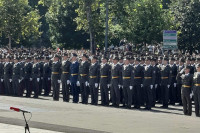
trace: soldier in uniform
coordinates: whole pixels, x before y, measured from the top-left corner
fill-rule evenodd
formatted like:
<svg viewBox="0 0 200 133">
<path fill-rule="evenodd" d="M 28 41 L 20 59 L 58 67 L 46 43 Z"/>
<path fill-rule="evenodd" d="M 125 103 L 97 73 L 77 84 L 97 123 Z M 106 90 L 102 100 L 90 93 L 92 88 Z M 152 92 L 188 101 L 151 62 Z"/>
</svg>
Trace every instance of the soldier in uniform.
<svg viewBox="0 0 200 133">
<path fill-rule="evenodd" d="M 13 68 L 12 64 L 10 55 L 7 55 L 6 60 L 4 61 L 6 61 L 4 65 L 4 83 L 6 95 L 13 95 L 12 86 L 11 88 L 12 76 L 12 66 Z"/>
<path fill-rule="evenodd" d="M 39 79 L 40 77 L 39 83 L 39 87 L 38 85 L 39 91 L 39 95 L 41 95 L 42 91 L 43 88 L 44 90 L 43 85 L 43 78 L 44 80 L 43 73 L 43 69 L 44 61 L 44 57 L 38 57 L 38 62 L 40 71 L 40 75 Z"/>
<path fill-rule="evenodd" d="M 12 81 L 13 81 L 12 84 L 13 87 L 11 88 L 13 88 L 14 96 L 20 96 L 21 97 L 23 95 L 20 89 L 20 81 L 21 83 L 20 78 L 20 70 L 21 68 L 18 57 L 15 57 L 14 60 L 13 70 Z"/>
<path fill-rule="evenodd" d="M 98 91 L 100 76 L 99 78 L 100 74 L 100 66 L 97 62 L 98 58 L 95 56 L 93 56 L 91 61 L 91 65 L 89 69 L 89 82 L 91 97 L 91 104 L 93 105 L 97 105 L 98 103 Z"/>
<path fill-rule="evenodd" d="M 125 107 L 131 109 L 132 102 L 133 98 L 133 86 L 131 86 L 131 80 L 133 67 L 130 64 L 130 58 L 127 56 L 125 59 L 123 68 L 122 73 L 123 80 L 123 84 L 124 100 L 124 106 L 127 106 Z"/>
<path fill-rule="evenodd" d="M 156 73 L 154 69 L 151 65 L 150 63 L 151 61 L 151 57 L 146 57 L 145 65 L 146 64 L 144 71 L 144 77 L 143 82 L 144 90 L 145 94 L 144 92 L 145 101 L 146 105 L 145 110 L 151 110 L 152 105 L 153 101 L 153 87 L 155 84 L 155 73 Z"/>
<path fill-rule="evenodd" d="M 171 75 L 172 79 L 171 77 L 170 91 L 169 89 L 170 96 L 169 94 L 170 101 L 170 104 L 173 105 L 175 105 L 176 97 L 176 91 L 177 83 L 176 79 L 177 71 L 177 67 L 175 63 L 175 59 L 172 57 L 170 60 L 170 67 L 172 72 Z"/>
<path fill-rule="evenodd" d="M 60 56 L 59 58 L 59 55 L 56 54 L 54 57 L 54 60 L 52 66 L 52 72 L 51 79 L 51 83 L 53 90 L 53 100 L 55 101 L 59 101 L 60 87 L 61 79 L 60 81 L 61 73 L 61 64 L 59 60 Z"/>
<path fill-rule="evenodd" d="M 26 62 L 24 68 L 24 73 L 25 71 L 24 78 L 25 85 L 26 91 L 26 97 L 30 97 L 31 95 L 32 90 L 31 86 L 32 80 L 31 76 L 32 72 L 32 68 L 31 57 L 27 57 Z"/>
<path fill-rule="evenodd" d="M 197 68 L 197 72 L 194 73 L 193 80 L 193 86 L 194 84 L 193 89 L 194 98 L 195 108 L 195 115 L 198 117 L 200 117 L 200 64 L 198 64 L 196 70 Z"/>
<path fill-rule="evenodd" d="M 132 74 L 133 74 L 132 77 L 134 79 L 130 80 L 132 81 L 131 83 L 133 87 L 133 96 L 135 101 L 134 104 L 134 108 L 135 108 L 139 109 L 141 105 L 141 99 L 142 101 L 141 94 L 141 88 L 143 83 L 142 83 L 144 76 L 144 67 L 140 65 L 140 59 L 138 58 L 135 59 L 135 64 Z"/>
<path fill-rule="evenodd" d="M 65 102 L 69 102 L 69 98 L 70 94 L 69 96 L 70 81 L 70 67 L 71 63 L 68 59 L 68 54 L 65 53 L 63 57 L 62 66 L 62 73 L 61 77 L 62 85 L 63 101 Z"/>
<path fill-rule="evenodd" d="M 163 60 L 163 64 L 161 68 L 161 90 L 163 99 L 162 100 L 163 104 L 162 108 L 168 108 L 169 96 L 169 90 L 171 83 L 172 71 L 168 63 L 168 61 L 169 61 L 167 57 L 166 56 Z"/>
<path fill-rule="evenodd" d="M 82 55 L 82 60 L 79 66 L 79 75 L 78 79 L 80 83 L 80 87 L 82 102 L 82 104 L 88 104 L 89 90 L 89 71 L 90 63 L 88 61 L 88 56 L 85 54 Z"/>
<path fill-rule="evenodd" d="M 113 60 L 113 62 L 111 72 L 112 77 L 111 82 L 111 94 L 113 106 L 118 107 L 119 107 L 120 101 L 120 89 L 122 85 L 122 68 L 119 63 L 118 64 L 119 59 L 118 57 L 114 57 Z"/>
<path fill-rule="evenodd" d="M 179 64 L 177 68 L 177 73 L 178 73 L 176 78 L 177 82 L 177 94 L 176 92 L 177 96 L 177 102 L 180 104 L 178 105 L 182 105 L 181 94 L 182 81 L 181 76 L 184 72 L 184 63 L 185 61 L 182 57 L 179 62 Z"/>
<path fill-rule="evenodd" d="M 185 74 L 183 74 L 181 75 L 182 81 L 181 93 L 182 97 L 183 109 L 184 115 L 188 115 L 191 116 L 192 114 L 192 107 L 191 94 L 191 90 L 193 82 L 193 76 L 194 75 L 190 74 L 190 68 L 191 68 L 190 66 L 186 66 L 185 70 Z"/>
<path fill-rule="evenodd" d="M 38 57 L 34 57 L 34 62 L 32 63 L 34 63 L 32 67 L 32 72 L 31 76 L 32 82 L 32 88 L 34 92 L 34 98 L 38 98 L 39 93 L 39 89 L 40 77 L 40 66 L 39 62 Z"/>
<path fill-rule="evenodd" d="M 79 68 L 79 64 L 77 60 L 77 54 L 73 53 L 72 56 L 71 63 L 72 61 L 70 68 L 70 75 L 71 73 L 70 78 L 70 80 L 72 92 L 73 98 L 73 103 L 78 103 L 79 101 L 79 92 L 80 92 L 78 87 L 80 87 L 80 82 L 78 82 L 78 76 Z"/>
<path fill-rule="evenodd" d="M 43 67 L 43 84 L 44 92 L 44 96 L 49 96 L 49 94 L 51 90 L 51 68 L 49 62 L 49 57 L 45 57 L 45 61 Z"/>
<path fill-rule="evenodd" d="M 101 98 L 101 104 L 104 106 L 108 106 L 109 104 L 109 92 L 111 77 L 111 66 L 106 62 L 108 62 L 108 58 L 105 56 L 102 58 L 102 62 L 100 70 L 100 82 Z"/>
</svg>

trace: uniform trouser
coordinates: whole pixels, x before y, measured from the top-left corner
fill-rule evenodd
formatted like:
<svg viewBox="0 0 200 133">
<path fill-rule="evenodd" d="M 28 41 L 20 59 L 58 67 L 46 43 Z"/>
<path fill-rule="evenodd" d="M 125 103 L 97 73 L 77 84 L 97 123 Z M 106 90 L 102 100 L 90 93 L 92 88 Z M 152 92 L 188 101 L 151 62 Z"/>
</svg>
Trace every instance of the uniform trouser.
<svg viewBox="0 0 200 133">
<path fill-rule="evenodd" d="M 153 91 L 150 87 L 150 85 L 148 86 L 144 86 L 145 95 L 144 93 L 145 97 L 146 108 L 148 109 L 151 109 L 153 100 Z"/>
<path fill-rule="evenodd" d="M 81 93 L 82 104 L 87 104 L 88 103 L 89 93 L 89 87 L 84 84 L 86 83 L 80 83 L 80 87 Z"/>
<path fill-rule="evenodd" d="M 96 89 L 95 84 L 90 84 L 90 88 L 91 98 L 91 104 L 96 105 L 98 104 L 98 86 Z"/>
<path fill-rule="evenodd" d="M 196 116 L 200 116 L 200 87 L 196 88 L 193 89 L 194 96 L 195 110 L 195 112 Z"/>
<path fill-rule="evenodd" d="M 164 107 L 168 107 L 169 97 L 169 89 L 167 85 L 161 85 L 162 99 L 163 105 Z"/>
<path fill-rule="evenodd" d="M 177 92 L 176 91 L 177 95 L 177 101 L 178 103 L 182 103 L 181 92 L 181 87 L 182 85 L 181 84 L 177 84 L 177 88 L 176 86 Z"/>
<path fill-rule="evenodd" d="M 40 78 L 40 80 L 38 84 L 40 85 L 38 85 L 39 91 L 39 95 L 41 95 L 43 87 L 43 79 Z"/>
<path fill-rule="evenodd" d="M 108 84 L 100 84 L 101 96 L 101 101 L 102 105 L 109 105 L 109 89 L 107 85 Z"/>
<path fill-rule="evenodd" d="M 152 90 L 153 97 L 152 106 L 155 106 L 156 102 L 156 90 L 155 85 Z"/>
<path fill-rule="evenodd" d="M 4 77 L 4 81 L 5 91 L 6 95 L 12 95 L 13 94 L 11 86 L 11 82 L 9 81 L 11 78 Z"/>
<path fill-rule="evenodd" d="M 22 97 L 25 89 L 25 80 L 23 79 L 20 83 L 20 90 L 22 95 Z"/>
<path fill-rule="evenodd" d="M 32 89 L 34 92 L 34 97 L 37 98 L 38 98 L 39 92 L 39 81 L 38 83 L 37 78 L 33 78 L 32 85 Z"/>
<path fill-rule="evenodd" d="M 0 80 L 0 94 L 4 94 L 5 93 L 4 82 L 1 82 Z"/>
<path fill-rule="evenodd" d="M 21 92 L 20 88 L 19 77 L 14 77 L 13 76 L 12 81 L 13 95 L 16 96 L 21 96 Z"/>
<path fill-rule="evenodd" d="M 190 89 L 192 88 L 186 88 L 182 87 L 181 90 L 182 99 L 183 107 L 183 111 L 185 115 L 191 115 L 192 113 L 192 102 L 190 96 Z"/>
<path fill-rule="evenodd" d="M 118 85 L 113 83 L 112 85 L 111 83 L 111 93 L 112 101 L 113 105 L 115 105 L 119 106 L 120 102 L 120 90 Z"/>
<path fill-rule="evenodd" d="M 59 100 L 60 86 L 60 84 L 59 84 L 57 79 L 52 79 L 52 83 L 53 93 L 53 100 Z"/>
<path fill-rule="evenodd" d="M 170 86 L 169 91 L 169 96 L 170 102 L 171 104 L 175 104 L 176 96 L 176 87 L 174 87 L 174 83 Z"/>
<path fill-rule="evenodd" d="M 29 80 L 31 79 L 26 79 L 24 80 L 25 84 L 26 92 L 26 97 L 30 97 L 31 95 L 32 90 L 31 85 L 32 81 Z"/>
<path fill-rule="evenodd" d="M 124 93 L 125 105 L 128 105 L 126 106 L 131 107 L 132 103 L 133 95 L 133 88 L 132 90 L 128 87 L 130 86 L 124 86 L 123 89 Z"/>
<path fill-rule="evenodd" d="M 44 95 L 47 96 L 49 95 L 51 88 L 51 80 L 48 80 L 48 78 L 44 78 L 43 81 Z"/>
<path fill-rule="evenodd" d="M 156 93 L 156 100 L 159 102 L 163 101 L 162 100 L 162 95 L 161 88 L 160 84 L 157 84 Z"/>
<path fill-rule="evenodd" d="M 71 83 L 71 86 L 73 98 L 73 103 L 78 103 L 79 101 L 79 90 L 76 84 L 76 81 L 75 83 Z"/>
<path fill-rule="evenodd" d="M 145 99 L 145 92 L 144 87 L 141 87 L 141 95 L 140 93 L 141 99 L 141 105 L 144 105 Z"/>
<path fill-rule="evenodd" d="M 133 95 L 135 101 L 134 102 L 134 106 L 136 107 L 140 107 L 141 105 L 141 99 L 142 101 L 141 96 L 141 85 L 140 84 L 138 85 L 134 85 L 133 90 L 134 88 Z"/>
<path fill-rule="evenodd" d="M 123 89 L 124 88 L 120 87 L 120 102 L 123 103 L 124 102 L 124 98 Z"/>
<path fill-rule="evenodd" d="M 69 98 L 70 94 L 69 96 L 69 90 L 70 86 L 71 85 L 67 84 L 67 80 L 63 81 L 62 82 L 62 91 L 63 97 L 63 101 L 68 102 L 69 102 Z"/>
</svg>

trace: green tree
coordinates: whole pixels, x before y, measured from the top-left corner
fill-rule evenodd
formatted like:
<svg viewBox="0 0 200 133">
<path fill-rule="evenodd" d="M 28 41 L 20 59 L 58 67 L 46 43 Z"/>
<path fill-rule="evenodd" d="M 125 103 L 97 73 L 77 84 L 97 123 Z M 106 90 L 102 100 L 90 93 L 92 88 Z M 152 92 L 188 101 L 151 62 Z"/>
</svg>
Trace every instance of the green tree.
<svg viewBox="0 0 200 133">
<path fill-rule="evenodd" d="M 1 22 L 0 29 L 1 36 L 5 36 L 8 38 L 9 42 L 9 48 L 11 48 L 11 44 L 13 40 L 16 43 L 20 43 L 20 40 L 27 40 L 25 39 L 33 40 L 37 39 L 40 35 L 39 29 L 40 25 L 38 21 L 40 17 L 37 10 L 32 9 L 28 4 L 28 0 L 0 0 L 0 14 L 1 14 L 0 18 Z"/>
<path fill-rule="evenodd" d="M 193 51 L 196 50 L 200 50 L 200 13 L 199 15 L 200 9 L 200 1 L 198 0 L 176 0 L 172 2 L 170 9 L 172 11 L 172 15 L 174 18 L 174 26 L 175 24 L 177 31 L 178 29 L 178 43 L 179 49 L 184 50 L 188 50 L 191 55 Z"/>
<path fill-rule="evenodd" d="M 77 49 L 82 47 L 87 48 L 88 48 L 88 41 L 87 43 L 88 34 L 83 33 L 83 31 L 82 30 L 78 31 L 76 30 L 77 26 L 76 22 L 73 20 L 77 17 L 77 13 L 74 11 L 78 8 L 78 4 L 76 3 L 72 0 L 54 0 L 51 4 L 47 13 L 46 14 L 47 21 L 49 24 L 49 34 L 50 40 L 53 46 L 54 47 L 72 48 Z"/>
</svg>

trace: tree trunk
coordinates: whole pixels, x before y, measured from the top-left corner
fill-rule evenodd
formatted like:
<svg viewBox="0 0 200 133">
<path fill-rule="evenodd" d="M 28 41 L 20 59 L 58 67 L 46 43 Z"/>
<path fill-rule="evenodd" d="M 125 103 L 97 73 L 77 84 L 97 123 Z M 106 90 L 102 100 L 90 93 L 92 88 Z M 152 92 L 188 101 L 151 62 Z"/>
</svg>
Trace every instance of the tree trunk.
<svg viewBox="0 0 200 133">
<path fill-rule="evenodd" d="M 94 40 L 93 42 L 94 38 L 94 35 L 92 31 L 91 17 L 91 3 L 90 2 L 86 2 L 86 10 L 87 18 L 89 26 L 90 41 L 90 50 L 93 55 L 95 53 L 94 46 Z"/>
<path fill-rule="evenodd" d="M 9 52 L 11 49 L 11 41 L 12 43 L 11 39 L 12 41 L 11 35 L 8 35 L 9 43 L 8 42 Z"/>
</svg>

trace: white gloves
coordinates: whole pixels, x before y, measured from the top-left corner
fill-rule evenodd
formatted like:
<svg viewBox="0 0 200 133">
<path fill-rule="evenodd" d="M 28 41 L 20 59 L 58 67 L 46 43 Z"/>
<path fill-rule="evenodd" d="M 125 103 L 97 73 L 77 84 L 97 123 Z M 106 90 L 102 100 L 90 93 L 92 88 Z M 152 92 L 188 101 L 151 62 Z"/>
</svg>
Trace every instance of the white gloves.
<svg viewBox="0 0 200 133">
<path fill-rule="evenodd" d="M 153 85 L 150 85 L 150 88 L 153 89 Z"/>
<path fill-rule="evenodd" d="M 61 82 L 61 80 L 58 80 L 59 85 Z"/>
<path fill-rule="evenodd" d="M 87 80 L 85 83 L 85 86 L 89 86 L 89 84 Z"/>
<path fill-rule="evenodd" d="M 70 83 L 69 79 L 68 81 L 67 79 L 67 85 L 71 84 Z"/>
<path fill-rule="evenodd" d="M 167 85 L 168 88 L 170 88 L 170 85 Z"/>
<path fill-rule="evenodd" d="M 12 79 L 9 79 L 10 82 L 12 82 Z"/>
<path fill-rule="evenodd" d="M 176 87 L 176 85 L 178 84 L 174 83 L 174 87 Z"/>
<path fill-rule="evenodd" d="M 43 77 L 40 78 L 43 80 Z"/>
<path fill-rule="evenodd" d="M 121 88 L 121 85 L 118 85 L 119 88 Z"/>
<path fill-rule="evenodd" d="M 21 82 L 20 78 L 19 81 L 18 79 L 19 83 Z"/>
<path fill-rule="evenodd" d="M 155 88 L 157 88 L 158 84 L 155 84 Z"/>
<path fill-rule="evenodd" d="M 133 86 L 129 86 L 130 90 L 134 89 L 133 88 Z"/>
<path fill-rule="evenodd" d="M 37 82 L 41 81 L 39 80 L 41 79 L 37 78 Z"/>
<path fill-rule="evenodd" d="M 51 78 L 48 78 L 48 80 L 49 82 Z"/>
<path fill-rule="evenodd" d="M 30 78 L 30 81 L 32 81 L 32 78 Z"/>
<path fill-rule="evenodd" d="M 1 83 L 2 82 L 5 80 L 1 79 Z"/>
<path fill-rule="evenodd" d="M 95 83 L 95 88 L 98 88 L 98 83 Z"/>
<path fill-rule="evenodd" d="M 110 84 L 108 84 L 107 87 L 110 88 Z"/>
<path fill-rule="evenodd" d="M 78 86 L 80 86 L 80 82 L 78 80 L 76 84 Z"/>
<path fill-rule="evenodd" d="M 193 93 L 193 92 L 190 94 L 190 95 L 191 100 L 194 94 Z"/>
<path fill-rule="evenodd" d="M 141 89 L 143 86 L 143 84 L 141 84 Z"/>
</svg>

